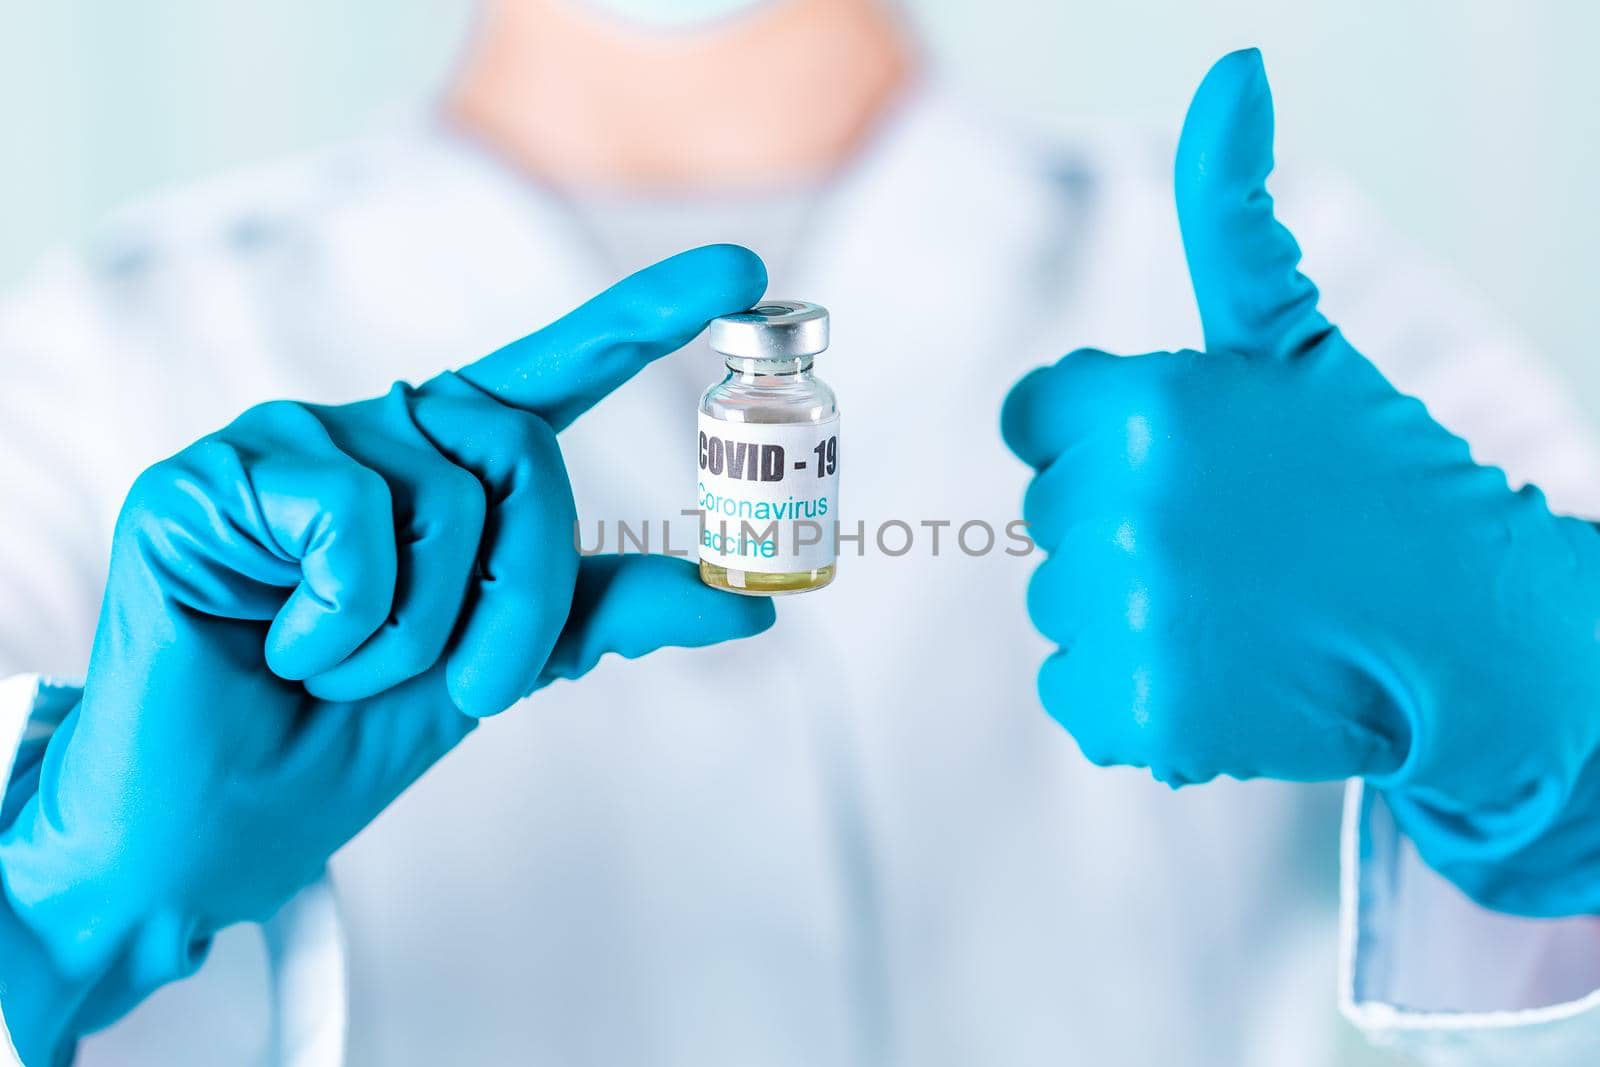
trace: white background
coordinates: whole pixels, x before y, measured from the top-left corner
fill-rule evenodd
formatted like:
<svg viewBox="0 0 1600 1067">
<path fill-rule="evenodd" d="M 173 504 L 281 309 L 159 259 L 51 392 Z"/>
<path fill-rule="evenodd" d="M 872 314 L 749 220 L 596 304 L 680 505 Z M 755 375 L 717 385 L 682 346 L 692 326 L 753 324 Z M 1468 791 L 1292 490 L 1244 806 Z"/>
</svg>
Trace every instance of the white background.
<svg viewBox="0 0 1600 1067">
<path fill-rule="evenodd" d="M 1433 250 L 1562 365 L 1589 410 L 1600 416 L 1600 362 L 1589 354 L 1600 275 L 1593 252 L 1600 239 L 1600 65 L 1600 4 L 1582 0 L 912 0 L 909 7 L 938 62 L 976 92 L 1042 122 L 1083 115 L 1128 120 L 1175 133 L 1193 87 L 1213 57 L 1245 43 L 1263 46 L 1279 100 L 1282 165 L 1342 170 L 1378 202 L 1393 225 Z M 11 279 L 49 242 L 82 234 L 108 207 L 164 184 L 348 135 L 385 110 L 419 103 L 446 74 L 473 10 L 466 0 L 0 0 L 0 283 Z"/>
</svg>

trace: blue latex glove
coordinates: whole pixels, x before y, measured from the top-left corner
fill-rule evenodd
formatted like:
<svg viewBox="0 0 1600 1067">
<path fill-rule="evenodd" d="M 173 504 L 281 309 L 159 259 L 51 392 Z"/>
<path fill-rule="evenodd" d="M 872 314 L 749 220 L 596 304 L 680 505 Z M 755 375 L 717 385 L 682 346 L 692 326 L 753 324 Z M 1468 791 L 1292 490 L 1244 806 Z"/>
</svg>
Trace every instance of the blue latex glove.
<svg viewBox="0 0 1600 1067">
<path fill-rule="evenodd" d="M 0 841 L 8 913 L 0 917 L 0 964 L 6 1021 L 30 1064 L 65 1061 L 76 1035 L 115 1019 L 158 985 L 193 972 L 219 928 L 265 918 L 320 873 L 327 859 L 477 724 L 553 678 L 581 676 L 607 650 L 633 657 L 665 645 L 702 645 L 762 632 L 774 621 L 772 603 L 708 589 L 688 561 L 653 557 L 577 557 L 574 506 L 555 433 L 650 361 L 686 344 L 712 317 L 754 305 L 766 285 L 762 263 L 745 249 L 719 245 L 679 255 L 629 278 L 554 324 L 458 372 L 340 408 L 284 402 L 262 405 L 139 477 L 115 530 L 109 582 L 82 700 L 48 745 L 36 792 Z"/>
<path fill-rule="evenodd" d="M 1175 167 L 1178 214 L 1208 349 L 1122 357 L 1082 350 L 1025 377 L 1006 400 L 1001 423 L 1010 448 L 1036 469 L 1024 513 L 1047 556 L 1029 586 L 1029 611 L 1039 630 L 1062 647 L 1041 668 L 1041 699 L 1095 763 L 1143 765 L 1173 785 L 1224 776 L 1313 780 L 1363 776 L 1382 791 L 1426 861 L 1483 904 L 1535 916 L 1600 911 L 1600 808 L 1594 764 L 1600 756 L 1600 537 L 1589 523 L 1552 515 L 1535 487 L 1512 493 L 1501 470 L 1475 465 L 1465 443 L 1436 424 L 1419 401 L 1403 396 L 1318 312 L 1316 287 L 1297 271 L 1297 243 L 1275 219 L 1264 183 L 1272 166 L 1273 107 L 1257 51 L 1226 56 L 1200 86 L 1185 125 Z"/>
</svg>

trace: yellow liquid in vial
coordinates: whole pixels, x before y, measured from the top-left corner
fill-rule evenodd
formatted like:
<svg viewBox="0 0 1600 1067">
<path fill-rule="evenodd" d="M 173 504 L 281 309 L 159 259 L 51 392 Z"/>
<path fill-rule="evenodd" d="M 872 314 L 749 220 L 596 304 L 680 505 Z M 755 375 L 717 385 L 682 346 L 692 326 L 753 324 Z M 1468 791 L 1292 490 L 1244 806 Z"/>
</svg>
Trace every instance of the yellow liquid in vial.
<svg viewBox="0 0 1600 1067">
<path fill-rule="evenodd" d="M 769 596 L 806 592 L 827 586 L 834 580 L 836 563 L 815 570 L 787 573 L 755 572 L 728 568 L 702 560 L 700 564 L 700 574 L 704 583 L 713 587 L 740 594 Z"/>
</svg>

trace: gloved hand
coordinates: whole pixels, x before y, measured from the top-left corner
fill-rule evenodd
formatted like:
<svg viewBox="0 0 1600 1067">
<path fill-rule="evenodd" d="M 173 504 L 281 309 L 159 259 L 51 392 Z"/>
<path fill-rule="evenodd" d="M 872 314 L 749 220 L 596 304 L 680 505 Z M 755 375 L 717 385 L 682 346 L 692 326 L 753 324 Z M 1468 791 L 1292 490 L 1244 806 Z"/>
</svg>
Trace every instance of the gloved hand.
<svg viewBox="0 0 1600 1067">
<path fill-rule="evenodd" d="M 581 676 L 607 650 L 633 657 L 665 645 L 696 646 L 758 633 L 774 621 L 772 603 L 709 590 L 688 561 L 640 556 L 578 558 L 573 500 L 555 433 L 652 360 L 684 345 L 713 317 L 754 305 L 766 285 L 762 263 L 744 248 L 716 246 L 685 253 L 632 276 L 552 325 L 459 371 L 352 406 L 266 403 L 140 476 L 116 526 L 109 581 L 81 703 L 49 742 L 36 794 L 0 840 L 8 912 L 0 917 L 0 967 L 7 1023 L 29 1063 L 63 1062 L 76 1035 L 113 1020 L 158 985 L 193 972 L 219 928 L 266 917 L 320 873 L 327 859 L 477 724 L 554 678 Z"/>
<path fill-rule="evenodd" d="M 1258 52 L 1229 54 L 1204 79 L 1186 120 L 1176 164 L 1177 211 L 1208 349 L 1122 357 L 1082 350 L 1025 377 L 1007 399 L 1001 420 L 1008 445 L 1037 471 L 1024 503 L 1034 538 L 1048 553 L 1029 586 L 1029 611 L 1039 630 L 1060 646 L 1038 676 L 1042 701 L 1095 763 L 1143 765 L 1174 786 L 1224 776 L 1312 780 L 1362 776 L 1382 792 L 1424 859 L 1478 901 L 1504 911 L 1549 916 L 1600 911 L 1600 534 L 1588 523 L 1551 514 L 1537 488 L 1511 491 L 1501 470 L 1475 465 L 1465 443 L 1434 423 L 1421 402 L 1401 395 L 1317 310 L 1317 289 L 1297 271 L 1299 247 L 1274 217 L 1264 183 L 1272 165 L 1273 107 Z"/>
</svg>

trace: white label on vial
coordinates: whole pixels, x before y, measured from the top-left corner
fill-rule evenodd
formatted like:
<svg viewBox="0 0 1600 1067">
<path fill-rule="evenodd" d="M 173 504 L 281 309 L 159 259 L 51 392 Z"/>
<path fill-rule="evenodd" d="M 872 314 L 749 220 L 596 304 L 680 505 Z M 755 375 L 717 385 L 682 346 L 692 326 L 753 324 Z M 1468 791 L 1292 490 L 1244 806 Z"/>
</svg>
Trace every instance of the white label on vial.
<svg viewBox="0 0 1600 1067">
<path fill-rule="evenodd" d="M 816 423 L 748 423 L 723 421 L 701 413 L 699 419 L 697 494 L 702 515 L 700 559 L 729 568 L 764 573 L 805 573 L 835 562 L 835 527 L 838 510 L 838 416 Z"/>
</svg>

